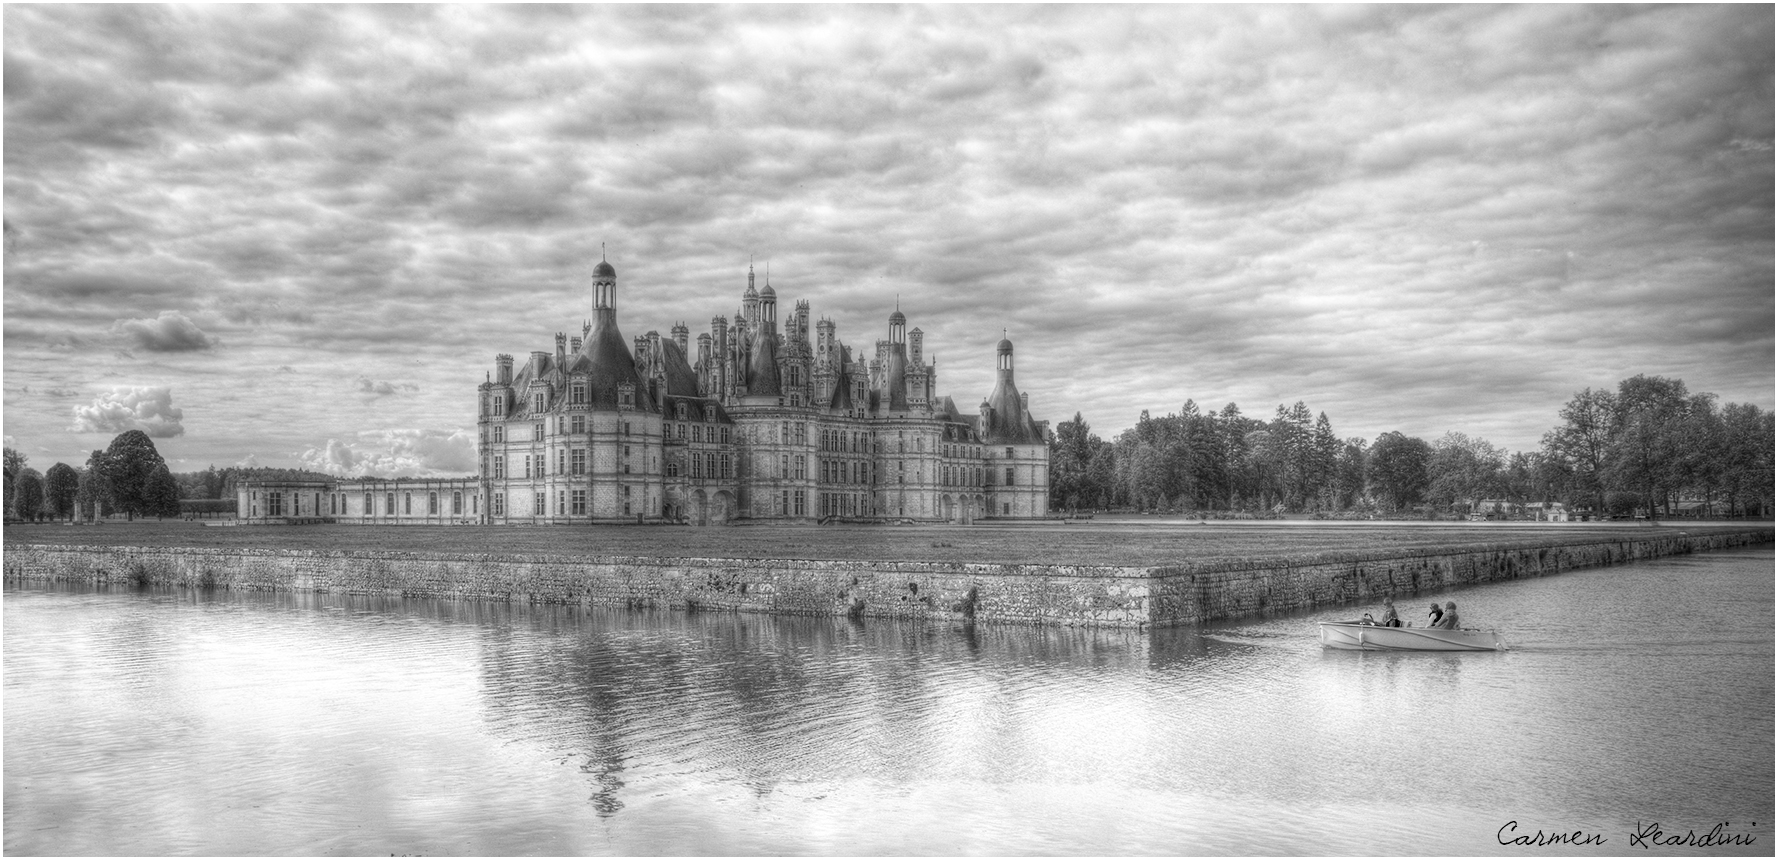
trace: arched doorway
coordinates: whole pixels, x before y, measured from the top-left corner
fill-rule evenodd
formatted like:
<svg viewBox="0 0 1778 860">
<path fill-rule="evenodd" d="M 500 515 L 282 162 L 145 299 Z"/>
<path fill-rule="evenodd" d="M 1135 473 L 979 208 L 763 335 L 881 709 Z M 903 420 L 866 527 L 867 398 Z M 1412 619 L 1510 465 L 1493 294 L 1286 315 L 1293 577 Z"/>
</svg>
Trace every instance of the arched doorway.
<svg viewBox="0 0 1778 860">
<path fill-rule="evenodd" d="M 719 525 L 727 522 L 732 516 L 735 506 L 734 496 L 728 490 L 719 490 L 712 495 L 709 502 L 708 525 Z"/>
</svg>

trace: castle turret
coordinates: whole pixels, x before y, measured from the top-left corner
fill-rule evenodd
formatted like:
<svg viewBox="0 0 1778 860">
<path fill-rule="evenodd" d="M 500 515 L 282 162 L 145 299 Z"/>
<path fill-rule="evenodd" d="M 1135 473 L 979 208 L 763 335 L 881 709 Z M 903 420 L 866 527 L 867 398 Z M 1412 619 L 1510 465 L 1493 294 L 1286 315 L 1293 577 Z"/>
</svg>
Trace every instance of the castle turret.
<svg viewBox="0 0 1778 860">
<path fill-rule="evenodd" d="M 682 321 L 675 324 L 671 331 L 672 340 L 679 346 L 681 353 L 688 353 L 689 339 L 689 329 Z"/>
<path fill-rule="evenodd" d="M 511 386 L 513 377 L 513 357 L 509 354 L 497 354 L 496 359 L 496 365 L 494 377 L 495 383 L 499 385 Z"/>
<path fill-rule="evenodd" d="M 1021 396 L 1014 382 L 1013 343 L 1004 337 L 996 346 L 997 361 L 996 384 L 986 403 L 992 409 L 988 421 L 984 422 L 984 441 L 993 444 L 1033 444 L 1042 441 L 1028 416 L 1025 398 Z"/>
<path fill-rule="evenodd" d="M 905 412 L 909 409 L 906 394 L 906 371 L 905 316 L 897 309 L 889 318 L 889 345 L 887 358 L 888 364 L 885 382 L 887 408 L 892 412 Z"/>
</svg>

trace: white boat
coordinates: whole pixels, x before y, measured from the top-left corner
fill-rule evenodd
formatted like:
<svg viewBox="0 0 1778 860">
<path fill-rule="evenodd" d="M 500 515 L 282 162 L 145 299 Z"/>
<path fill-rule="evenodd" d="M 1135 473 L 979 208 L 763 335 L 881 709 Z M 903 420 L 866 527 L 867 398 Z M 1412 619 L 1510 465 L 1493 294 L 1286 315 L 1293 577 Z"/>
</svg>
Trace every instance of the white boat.
<svg viewBox="0 0 1778 860">
<path fill-rule="evenodd" d="M 1321 642 L 1325 647 L 1350 650 L 1415 651 L 1498 651 L 1507 649 L 1504 639 L 1495 630 L 1388 627 L 1356 621 L 1319 622 Z"/>
</svg>

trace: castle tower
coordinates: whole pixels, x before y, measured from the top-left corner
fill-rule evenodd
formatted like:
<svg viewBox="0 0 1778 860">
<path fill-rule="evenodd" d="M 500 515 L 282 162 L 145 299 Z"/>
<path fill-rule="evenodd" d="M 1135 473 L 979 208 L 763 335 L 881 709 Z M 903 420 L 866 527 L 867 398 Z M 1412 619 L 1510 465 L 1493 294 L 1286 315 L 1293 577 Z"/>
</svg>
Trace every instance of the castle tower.
<svg viewBox="0 0 1778 860">
<path fill-rule="evenodd" d="M 689 354 L 689 329 L 684 322 L 677 322 L 671 330 L 671 335 L 673 340 L 678 346 L 682 354 Z"/>
</svg>

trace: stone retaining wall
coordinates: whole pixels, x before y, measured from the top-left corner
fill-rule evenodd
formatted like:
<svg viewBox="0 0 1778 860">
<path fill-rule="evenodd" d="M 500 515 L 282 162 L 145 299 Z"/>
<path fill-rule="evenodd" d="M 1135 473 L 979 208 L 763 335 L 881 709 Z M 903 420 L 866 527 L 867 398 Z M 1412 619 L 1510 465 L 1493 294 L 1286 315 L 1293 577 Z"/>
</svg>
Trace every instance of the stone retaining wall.
<svg viewBox="0 0 1778 860">
<path fill-rule="evenodd" d="M 1436 550 L 1314 563 L 1257 562 L 1249 568 L 1209 572 L 1188 567 L 1130 567 L 618 557 L 586 559 L 372 552 L 12 545 L 4 555 L 5 578 L 266 590 L 323 591 L 396 596 L 768 613 L 950 619 L 1026 624 L 1137 627 L 1191 624 L 1418 594 L 1459 585 L 1532 576 L 1661 556 L 1772 542 L 1773 532 L 1768 529 L 1565 545 Z"/>
</svg>

